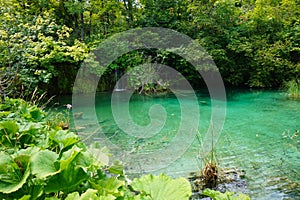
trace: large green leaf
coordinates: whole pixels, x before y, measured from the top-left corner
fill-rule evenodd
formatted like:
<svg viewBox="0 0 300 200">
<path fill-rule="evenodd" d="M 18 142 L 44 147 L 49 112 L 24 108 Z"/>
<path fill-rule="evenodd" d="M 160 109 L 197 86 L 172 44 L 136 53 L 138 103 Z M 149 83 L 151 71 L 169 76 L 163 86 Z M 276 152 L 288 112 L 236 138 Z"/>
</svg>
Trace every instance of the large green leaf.
<svg viewBox="0 0 300 200">
<path fill-rule="evenodd" d="M 32 107 L 30 110 L 30 112 L 31 118 L 35 120 L 36 121 L 38 121 L 42 119 L 44 115 L 43 111 L 40 109 L 36 107 Z"/>
<path fill-rule="evenodd" d="M 132 184 L 132 188 L 137 191 L 139 191 L 146 196 L 150 196 L 152 200 L 172 200 L 177 199 L 184 200 L 188 200 L 192 193 L 190 184 L 187 180 L 183 178 L 173 179 L 163 174 L 162 174 L 158 176 L 149 175 L 145 175 L 140 178 L 136 179 L 133 180 Z"/>
<path fill-rule="evenodd" d="M 72 191 L 79 185 L 84 181 L 88 179 L 88 176 L 85 170 L 85 167 L 82 167 L 87 165 L 90 158 L 85 158 L 84 154 L 82 153 L 82 149 L 75 146 L 74 145 L 71 149 L 63 153 L 61 159 L 58 161 L 60 165 L 59 169 L 60 173 L 56 174 L 49 179 L 48 183 L 45 187 L 45 190 L 47 193 L 61 191 L 68 192 Z"/>
<path fill-rule="evenodd" d="M 16 191 L 20 189 L 26 182 L 26 181 L 30 174 L 30 168 L 28 163 L 27 161 L 27 165 L 23 165 L 26 164 L 26 159 L 28 159 L 24 156 L 20 156 L 14 159 L 13 157 L 3 152 L 0 152 L 0 192 L 5 193 L 11 193 Z"/>
<path fill-rule="evenodd" d="M 80 139 L 77 135 L 71 132 L 64 130 L 60 130 L 56 132 L 54 132 L 50 135 L 52 140 L 59 145 L 60 149 L 62 149 L 70 146 L 78 142 Z"/>
<path fill-rule="evenodd" d="M 250 200 L 250 197 L 244 194 L 240 194 L 236 195 L 234 192 L 230 192 L 226 191 L 225 193 L 218 192 L 220 191 L 211 190 L 207 188 L 207 189 L 204 190 L 202 194 L 210 197 L 214 200 Z"/>
<path fill-rule="evenodd" d="M 81 200 L 85 200 L 98 199 L 97 194 L 97 190 L 89 189 L 84 193 L 83 193 L 79 199 Z"/>
<path fill-rule="evenodd" d="M 68 195 L 65 200 L 72 200 L 77 199 L 77 200 L 81 197 L 80 196 L 78 192 L 74 192 L 69 194 Z"/>
<path fill-rule="evenodd" d="M 74 192 L 68 195 L 66 199 L 64 200 L 75 200 L 73 199 L 80 200 L 114 200 L 117 198 L 112 195 L 101 196 L 97 196 L 97 190 L 89 189 L 87 191 L 80 196 L 78 192 Z"/>
<path fill-rule="evenodd" d="M 36 175 L 37 178 L 44 178 L 51 175 L 57 174 L 59 171 L 59 169 L 57 169 L 56 170 L 55 163 L 57 160 L 58 156 L 56 153 L 49 150 L 42 150 L 37 153 L 31 158 L 31 166 L 32 174 Z"/>
<path fill-rule="evenodd" d="M 12 112 L 9 111 L 0 111 L 0 118 L 6 116 Z M 1 109 L 0 108 L 0 110 L 1 110 Z"/>
<path fill-rule="evenodd" d="M 79 148 L 75 146 L 73 147 L 69 150 L 63 153 L 62 156 L 62 157 L 59 162 L 60 162 L 60 170 L 63 170 L 68 168 L 73 161 L 73 165 L 74 163 L 76 158 L 79 154 L 82 149 Z"/>
<path fill-rule="evenodd" d="M 21 132 L 25 132 L 33 130 L 37 130 L 38 128 L 38 130 L 42 128 L 43 126 L 43 124 L 42 123 L 28 122 L 27 123 L 20 125 L 19 130 Z"/>
<path fill-rule="evenodd" d="M 6 131 L 4 132 L 9 135 L 14 134 L 17 132 L 19 128 L 16 122 L 14 121 L 2 121 L 4 122 L 0 122 L 0 130 Z"/>
<path fill-rule="evenodd" d="M 17 133 L 19 128 L 16 122 L 17 121 L 4 121 L 0 122 L 0 141 L 4 146 L 9 147 L 14 147 L 16 142 L 16 133 Z"/>
<path fill-rule="evenodd" d="M 116 196 L 120 196 L 122 195 L 120 191 L 119 192 L 119 188 L 125 185 L 125 182 L 123 181 L 121 181 L 116 178 L 113 177 L 111 178 L 97 181 L 96 183 L 92 183 L 92 186 L 96 189 L 97 189 L 100 195 L 112 194 L 112 195 Z"/>
<path fill-rule="evenodd" d="M 87 171 L 90 166 L 93 165 L 94 162 L 93 157 L 90 153 L 85 151 L 81 151 L 76 158 L 75 163 L 75 168 L 81 168 L 85 171 Z"/>
<path fill-rule="evenodd" d="M 114 200 L 117 198 L 110 194 L 106 196 L 101 196 L 97 199 L 100 200 Z"/>
<path fill-rule="evenodd" d="M 72 148 L 67 151 L 63 153 L 61 159 L 59 160 L 60 166 L 60 170 L 63 170 L 69 167 L 70 165 L 71 164 L 75 166 L 75 168 L 81 168 L 85 170 L 93 164 L 93 156 L 88 152 L 84 151 L 80 148 L 76 146 L 73 146 Z"/>
<path fill-rule="evenodd" d="M 65 193 L 68 193 L 73 191 L 84 181 L 88 179 L 88 177 L 87 175 L 82 168 L 74 169 L 74 167 L 70 167 L 61 172 L 50 177 L 48 182 L 46 186 L 45 187 L 45 192 L 48 193 L 62 191 Z"/>
<path fill-rule="evenodd" d="M 33 146 L 34 147 L 28 147 L 25 149 L 21 149 L 14 153 L 15 158 L 16 157 L 22 155 L 28 156 L 28 158 L 32 156 L 41 150 L 37 147 Z"/>
</svg>

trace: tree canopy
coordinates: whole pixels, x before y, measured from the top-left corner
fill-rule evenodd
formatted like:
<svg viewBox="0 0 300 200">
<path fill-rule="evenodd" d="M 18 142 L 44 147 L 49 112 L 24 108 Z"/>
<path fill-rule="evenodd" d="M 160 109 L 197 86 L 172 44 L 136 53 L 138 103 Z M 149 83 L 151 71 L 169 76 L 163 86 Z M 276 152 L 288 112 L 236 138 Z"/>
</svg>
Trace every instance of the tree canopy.
<svg viewBox="0 0 300 200">
<path fill-rule="evenodd" d="M 21 95 L 26 96 L 28 91 L 32 91 L 36 88 L 51 93 L 67 93 L 71 91 L 74 80 L 81 63 L 96 46 L 108 37 L 116 33 L 138 27 L 163 27 L 173 29 L 189 36 L 203 46 L 213 58 L 221 74 L 226 85 L 246 87 L 280 87 L 285 81 L 300 79 L 300 66 L 299 62 L 300 50 L 299 44 L 300 36 L 300 0 L 202 0 L 198 1 L 188 0 L 137 0 L 56 0 L 0 0 L 0 50 L 1 90 L 5 88 L 12 94 L 1 92 L 1 95 Z M 176 60 L 176 69 L 183 73 L 196 88 L 204 85 L 189 64 L 181 60 L 174 55 L 167 52 L 141 52 L 134 52 L 125 55 L 112 64 L 99 84 L 99 90 L 111 89 L 114 82 L 113 78 L 116 67 L 120 68 L 125 71 L 135 63 L 144 63 L 155 55 L 155 61 L 164 64 L 169 65 Z M 133 56 L 136 61 L 131 61 Z"/>
</svg>

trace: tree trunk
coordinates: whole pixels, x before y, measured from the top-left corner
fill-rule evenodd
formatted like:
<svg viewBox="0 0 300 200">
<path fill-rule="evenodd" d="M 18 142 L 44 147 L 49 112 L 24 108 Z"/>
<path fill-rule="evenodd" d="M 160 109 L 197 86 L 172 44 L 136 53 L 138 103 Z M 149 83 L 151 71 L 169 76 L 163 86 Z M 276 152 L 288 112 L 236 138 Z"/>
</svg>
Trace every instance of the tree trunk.
<svg viewBox="0 0 300 200">
<path fill-rule="evenodd" d="M 84 32 L 84 19 L 83 12 L 81 12 L 80 15 L 81 29 L 81 39 L 83 42 L 85 37 Z"/>
</svg>

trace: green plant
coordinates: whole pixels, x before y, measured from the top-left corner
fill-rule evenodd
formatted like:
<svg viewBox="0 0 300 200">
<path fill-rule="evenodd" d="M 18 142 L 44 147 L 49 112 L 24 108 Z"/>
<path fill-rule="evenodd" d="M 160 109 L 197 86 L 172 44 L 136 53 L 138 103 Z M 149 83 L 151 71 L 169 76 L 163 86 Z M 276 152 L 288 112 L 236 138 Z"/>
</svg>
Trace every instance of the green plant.
<svg viewBox="0 0 300 200">
<path fill-rule="evenodd" d="M 218 191 L 207 189 L 205 190 L 204 190 L 202 194 L 212 198 L 214 200 L 250 200 L 250 197 L 244 194 L 240 194 L 236 195 L 235 194 L 234 192 L 228 192 L 222 193 Z"/>
<path fill-rule="evenodd" d="M 76 68 L 81 61 L 87 56 L 88 49 L 85 44 L 76 39 L 70 39 L 73 30 L 65 25 L 60 25 L 55 19 L 53 10 L 41 10 L 33 15 L 20 10 L 20 8 L 17 2 L 13 3 L 12 1 L 4 4 L 1 0 L 1 7 L 2 7 L 0 20 L 2 25 L 0 29 L 1 36 L 0 39 L 0 51 L 2 52 L 0 56 L 0 67 L 2 76 L 9 80 L 4 86 L 7 89 L 6 96 L 15 97 L 30 98 L 33 91 L 37 94 L 41 95 L 48 89 L 55 85 L 59 88 L 64 89 L 63 81 L 67 76 L 62 77 L 60 74 L 66 75 L 64 67 L 72 65 L 72 68 Z M 9 82 L 11 87 L 6 87 Z M 75 72 L 69 69 L 68 71 Z"/>
<path fill-rule="evenodd" d="M 289 81 L 284 84 L 290 98 L 300 98 L 300 84 L 299 80 L 295 79 L 290 81 Z"/>
<path fill-rule="evenodd" d="M 158 66 L 157 68 L 156 64 L 150 63 L 148 63 L 143 65 L 137 66 L 130 70 L 128 74 L 129 85 L 135 89 L 139 94 L 143 93 L 144 94 L 150 94 L 154 93 L 154 94 L 162 92 L 167 91 L 169 85 L 167 82 L 163 82 L 160 77 L 157 71 L 158 71 Z"/>
<path fill-rule="evenodd" d="M 63 129 L 69 129 L 71 116 L 72 111 L 71 113 L 72 106 L 71 104 L 67 104 L 63 109 L 58 111 L 57 109 L 50 109 L 48 113 L 47 114 L 47 120 L 46 120 L 48 125 L 51 126 L 55 127 L 55 126 L 59 127 Z"/>
<path fill-rule="evenodd" d="M 177 199 L 184 200 L 188 200 L 192 193 L 191 188 L 189 183 L 186 179 L 182 178 L 176 179 L 175 180 L 170 178 L 163 174 L 162 174 L 158 176 L 149 175 L 145 175 L 140 178 L 136 179 L 134 179 L 131 185 L 134 190 L 139 193 L 139 195 L 142 199 L 165 200 L 172 200 Z"/>
<path fill-rule="evenodd" d="M 216 156 L 216 151 L 214 147 L 213 140 L 213 136 L 210 138 L 212 138 L 211 143 L 212 150 L 206 155 L 203 155 L 203 146 L 203 142 L 199 133 L 197 133 L 196 137 L 199 144 L 199 155 L 201 158 L 201 177 L 203 181 L 204 185 L 204 187 L 212 188 L 216 186 L 218 182 L 218 179 L 220 175 L 220 171 L 218 169 L 218 164 Z"/>
</svg>

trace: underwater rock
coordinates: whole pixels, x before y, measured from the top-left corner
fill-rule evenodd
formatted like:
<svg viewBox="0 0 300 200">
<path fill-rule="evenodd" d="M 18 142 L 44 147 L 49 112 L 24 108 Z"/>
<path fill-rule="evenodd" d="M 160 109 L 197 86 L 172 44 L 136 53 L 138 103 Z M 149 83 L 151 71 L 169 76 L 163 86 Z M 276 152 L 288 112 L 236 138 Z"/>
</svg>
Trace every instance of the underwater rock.
<svg viewBox="0 0 300 200">
<path fill-rule="evenodd" d="M 78 113 L 74 113 L 73 116 L 75 119 L 82 119 L 83 113 L 84 112 L 80 112 Z"/>
<path fill-rule="evenodd" d="M 203 105 L 207 105 L 209 104 L 205 101 L 198 101 Z"/>
</svg>

